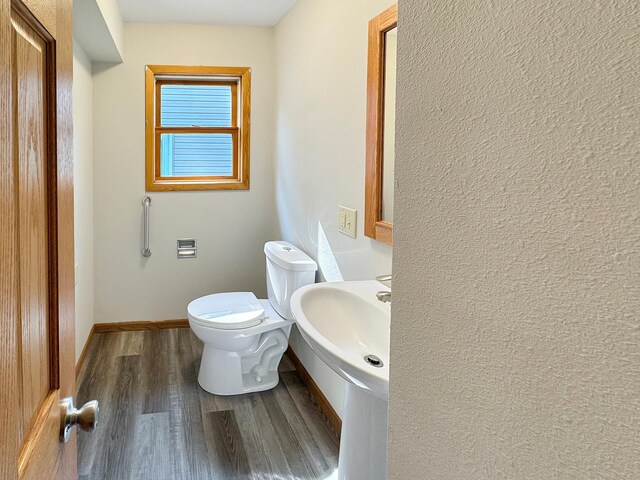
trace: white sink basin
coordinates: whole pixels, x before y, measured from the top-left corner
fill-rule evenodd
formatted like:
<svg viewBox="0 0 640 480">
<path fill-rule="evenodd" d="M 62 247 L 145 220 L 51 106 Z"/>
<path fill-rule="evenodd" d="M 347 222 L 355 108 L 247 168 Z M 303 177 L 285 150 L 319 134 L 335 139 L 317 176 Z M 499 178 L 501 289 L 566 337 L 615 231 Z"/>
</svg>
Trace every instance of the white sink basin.
<svg viewBox="0 0 640 480">
<path fill-rule="evenodd" d="M 377 292 L 390 290 L 386 285 L 376 281 L 353 281 L 351 282 L 332 282 L 315 284 L 303 287 L 296 291 L 291 298 L 291 310 L 301 333 L 310 346 L 323 361 L 346 380 L 380 398 L 387 400 L 389 387 L 390 304 L 379 301 L 376 297 Z M 366 355 L 374 355 L 382 361 L 382 367 L 376 367 L 364 360 Z"/>
<path fill-rule="evenodd" d="M 353 281 L 322 283 L 302 287 L 293 294 L 290 301 L 291 311 L 301 333 L 314 352 L 331 368 L 348 382 L 345 389 L 344 408 L 338 470 L 338 480 L 387 480 L 387 433 L 389 374 L 390 304 L 379 301 L 376 296 L 377 292 L 390 290 L 387 286 L 376 281 Z M 375 366 L 364 360 L 367 355 L 373 355 L 382 361 L 382 366 Z"/>
</svg>

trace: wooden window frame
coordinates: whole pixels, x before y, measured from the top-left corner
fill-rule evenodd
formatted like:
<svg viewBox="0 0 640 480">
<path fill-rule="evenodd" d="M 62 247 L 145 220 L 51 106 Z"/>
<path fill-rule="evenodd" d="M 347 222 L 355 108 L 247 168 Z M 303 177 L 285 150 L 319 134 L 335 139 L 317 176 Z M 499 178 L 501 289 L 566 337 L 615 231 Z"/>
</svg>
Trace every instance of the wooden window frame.
<svg viewBox="0 0 640 480">
<path fill-rule="evenodd" d="M 145 103 L 146 191 L 239 190 L 249 190 L 250 144 L 250 113 L 251 71 L 250 67 L 220 67 L 147 65 L 145 71 Z M 160 161 L 160 135 L 172 133 L 218 133 L 231 134 L 233 141 L 233 172 L 231 176 L 175 176 L 165 177 L 161 176 Z M 166 84 L 205 84 L 228 85 L 232 87 L 232 125 L 228 127 L 163 127 L 160 122 L 161 116 L 161 86 Z"/>
</svg>

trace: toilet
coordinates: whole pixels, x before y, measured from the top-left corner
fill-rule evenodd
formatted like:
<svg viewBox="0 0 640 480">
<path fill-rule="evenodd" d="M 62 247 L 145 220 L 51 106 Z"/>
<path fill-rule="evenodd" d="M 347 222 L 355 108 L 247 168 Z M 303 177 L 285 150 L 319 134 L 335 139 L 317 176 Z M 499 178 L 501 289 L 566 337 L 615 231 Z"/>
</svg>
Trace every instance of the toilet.
<svg viewBox="0 0 640 480">
<path fill-rule="evenodd" d="M 264 251 L 266 258 L 266 277 L 268 300 L 258 299 L 250 292 L 216 293 L 193 300 L 187 307 L 189 324 L 194 333 L 204 344 L 198 379 L 199 384 L 204 390 L 217 395 L 235 395 L 267 390 L 276 386 L 279 380 L 278 365 L 287 347 L 293 319 L 289 303 L 290 297 L 296 289 L 315 282 L 316 262 L 292 244 L 282 241 L 272 241 L 265 244 Z"/>
</svg>

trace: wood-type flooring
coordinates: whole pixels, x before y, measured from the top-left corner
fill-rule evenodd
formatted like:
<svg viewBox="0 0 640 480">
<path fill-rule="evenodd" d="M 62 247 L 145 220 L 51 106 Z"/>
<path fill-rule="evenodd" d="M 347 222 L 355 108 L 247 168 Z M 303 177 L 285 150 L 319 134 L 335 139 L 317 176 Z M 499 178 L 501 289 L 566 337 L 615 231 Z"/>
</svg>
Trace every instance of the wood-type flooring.
<svg viewBox="0 0 640 480">
<path fill-rule="evenodd" d="M 183 480 L 229 479 L 266 480 L 327 480 L 336 478 L 339 444 L 338 437 L 311 399 L 309 392 L 288 358 L 284 357 L 280 366 L 280 384 L 270 391 L 230 397 L 214 396 L 200 388 L 196 380 L 203 345 L 188 328 L 95 334 L 79 375 L 78 405 L 95 398 L 101 403 L 98 429 L 93 433 L 80 432 L 78 440 L 78 472 L 80 480 Z"/>
</svg>

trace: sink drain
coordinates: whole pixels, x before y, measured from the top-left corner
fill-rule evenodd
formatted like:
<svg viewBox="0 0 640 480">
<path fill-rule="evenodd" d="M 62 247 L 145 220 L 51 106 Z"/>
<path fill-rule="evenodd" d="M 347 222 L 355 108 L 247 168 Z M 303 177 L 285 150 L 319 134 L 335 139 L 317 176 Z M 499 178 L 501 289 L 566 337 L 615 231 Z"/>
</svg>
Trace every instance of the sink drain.
<svg viewBox="0 0 640 480">
<path fill-rule="evenodd" d="M 374 355 L 366 355 L 364 358 L 365 362 L 375 367 L 380 368 L 384 365 L 381 359 L 378 357 Z"/>
</svg>

